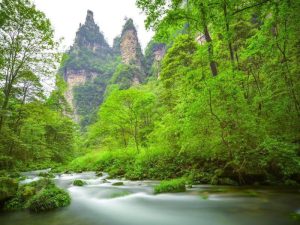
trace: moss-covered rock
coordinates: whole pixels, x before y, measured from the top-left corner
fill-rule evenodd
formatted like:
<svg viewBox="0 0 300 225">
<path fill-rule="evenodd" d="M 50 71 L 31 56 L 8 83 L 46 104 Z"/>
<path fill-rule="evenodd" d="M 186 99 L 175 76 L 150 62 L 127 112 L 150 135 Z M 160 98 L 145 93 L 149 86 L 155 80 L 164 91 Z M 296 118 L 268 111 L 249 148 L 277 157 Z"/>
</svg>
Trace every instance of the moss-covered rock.
<svg viewBox="0 0 300 225">
<path fill-rule="evenodd" d="M 96 176 L 99 177 L 103 176 L 103 173 L 98 171 L 97 173 L 96 171 Z"/>
<path fill-rule="evenodd" d="M 29 183 L 30 184 L 26 184 L 26 186 L 31 186 L 36 188 L 37 190 L 38 191 L 39 191 L 44 188 L 50 188 L 55 186 L 54 182 L 53 181 L 53 180 L 45 178 L 42 179 Z"/>
<path fill-rule="evenodd" d="M 30 184 L 19 185 L 17 192 L 12 196 L 4 202 L 3 209 L 11 211 L 29 208 L 31 211 L 36 212 L 49 210 L 51 209 L 65 206 L 69 204 L 70 200 L 68 193 L 56 187 L 53 181 L 49 179 L 41 179 L 34 182 L 28 183 Z"/>
<path fill-rule="evenodd" d="M 73 183 L 74 186 L 83 186 L 87 183 L 86 182 L 78 179 L 79 180 L 74 180 Z"/>
<path fill-rule="evenodd" d="M 52 188 L 46 188 L 42 190 L 36 195 L 32 198 L 29 201 L 27 205 L 28 209 L 33 212 L 39 212 L 51 210 L 57 208 L 64 207 L 69 205 L 71 201 L 69 194 L 65 191 L 59 188 L 55 187 L 50 187 Z"/>
<path fill-rule="evenodd" d="M 158 185 L 154 187 L 154 192 L 155 194 L 162 193 L 166 193 L 173 192 L 171 193 L 180 192 L 185 192 L 186 190 L 185 184 L 185 180 L 183 179 L 172 179 L 174 180 L 163 181 Z"/>
<path fill-rule="evenodd" d="M 26 208 L 27 202 L 35 195 L 41 190 L 44 188 L 50 188 L 54 186 L 54 182 L 48 179 L 42 179 L 37 181 L 22 185 L 19 185 L 18 189 L 15 195 L 10 199 L 4 203 L 4 205 L 3 209 L 11 211 L 18 210 Z"/>
<path fill-rule="evenodd" d="M 53 173 L 49 172 L 40 172 L 38 176 L 46 178 L 55 178 L 55 175 Z"/>
<path fill-rule="evenodd" d="M 125 184 L 122 182 L 116 182 L 111 185 L 116 186 L 121 186 Z"/>
</svg>

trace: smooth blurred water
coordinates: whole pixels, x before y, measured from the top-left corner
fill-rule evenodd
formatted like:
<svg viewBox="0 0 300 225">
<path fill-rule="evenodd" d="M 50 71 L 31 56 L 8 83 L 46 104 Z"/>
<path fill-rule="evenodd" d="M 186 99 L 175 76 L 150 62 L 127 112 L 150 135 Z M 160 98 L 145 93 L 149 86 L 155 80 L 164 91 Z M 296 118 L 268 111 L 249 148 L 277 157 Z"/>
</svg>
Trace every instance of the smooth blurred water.
<svg viewBox="0 0 300 225">
<path fill-rule="evenodd" d="M 295 225 L 300 223 L 292 218 L 292 214 L 297 215 L 300 211 L 300 194 L 299 190 L 295 190 L 255 189 L 255 196 L 251 196 L 239 191 L 215 194 L 210 194 L 207 199 L 200 196 L 199 192 L 208 190 L 219 189 L 220 187 L 205 185 L 194 186 L 185 193 L 173 194 L 165 194 L 153 195 L 153 186 L 159 182 L 152 181 L 123 181 L 125 186 L 114 186 L 111 184 L 121 180 L 106 180 L 107 174 L 101 177 L 96 177 L 94 172 L 86 172 L 77 174 L 64 174 L 56 177 L 55 182 L 61 187 L 65 189 L 71 194 L 72 202 L 70 206 L 62 209 L 55 210 L 50 212 L 35 214 L 25 211 L 10 213 L 0 213 L 0 225 Z M 86 181 L 87 185 L 80 187 L 72 186 L 73 179 L 81 179 Z M 38 179 L 37 172 L 24 174 L 29 177 L 26 182 Z"/>
</svg>

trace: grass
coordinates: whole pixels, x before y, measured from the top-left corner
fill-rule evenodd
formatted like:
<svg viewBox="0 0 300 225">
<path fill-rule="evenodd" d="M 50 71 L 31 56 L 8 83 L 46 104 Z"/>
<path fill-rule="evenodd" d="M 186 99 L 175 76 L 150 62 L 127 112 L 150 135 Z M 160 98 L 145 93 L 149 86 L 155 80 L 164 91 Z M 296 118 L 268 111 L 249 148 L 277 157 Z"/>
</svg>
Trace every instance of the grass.
<svg viewBox="0 0 300 225">
<path fill-rule="evenodd" d="M 186 183 L 185 179 L 179 178 L 180 179 L 175 179 L 171 180 L 163 181 L 158 185 L 154 187 L 154 192 L 155 194 L 164 193 L 168 193 L 185 192 L 186 190 L 185 183 Z"/>
<path fill-rule="evenodd" d="M 124 176 L 129 169 L 134 163 L 135 158 L 136 154 L 136 149 L 120 149 L 122 150 L 108 151 L 97 151 L 91 152 L 87 154 L 72 161 L 68 166 L 68 170 L 75 171 L 75 172 L 82 171 L 104 171 L 109 173 L 110 177 L 115 177 Z"/>
<path fill-rule="evenodd" d="M 139 153 L 135 149 L 127 147 L 129 148 L 114 150 L 100 150 L 87 153 L 86 155 L 79 157 L 74 160 L 64 169 L 75 172 L 82 171 L 103 171 L 108 173 L 110 178 L 125 177 L 126 179 L 135 180 L 152 179 L 163 180 L 183 176 L 190 172 L 189 166 L 194 163 L 191 160 L 197 161 L 197 157 L 187 155 L 187 153 L 183 153 L 180 155 L 172 151 L 165 151 L 161 149 L 140 149 Z"/>
</svg>

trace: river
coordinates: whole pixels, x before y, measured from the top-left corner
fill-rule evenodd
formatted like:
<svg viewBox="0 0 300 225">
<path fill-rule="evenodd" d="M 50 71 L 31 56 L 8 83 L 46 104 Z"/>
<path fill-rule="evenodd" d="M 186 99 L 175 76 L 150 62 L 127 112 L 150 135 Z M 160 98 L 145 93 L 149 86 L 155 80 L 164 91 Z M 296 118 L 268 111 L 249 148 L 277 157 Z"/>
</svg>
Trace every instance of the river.
<svg viewBox="0 0 300 225">
<path fill-rule="evenodd" d="M 34 214 L 27 211 L 23 211 L 8 213 L 0 213 L 0 225 L 293 225 L 300 224 L 298 220 L 293 219 L 293 215 L 299 218 L 300 210 L 300 194 L 299 189 L 291 189 L 251 188 L 251 190 L 246 188 L 237 188 L 233 191 L 225 192 L 218 190 L 229 188 L 225 187 L 206 185 L 195 185 L 184 193 L 153 195 L 153 186 L 160 182 L 152 181 L 130 181 L 122 180 L 124 186 L 113 186 L 112 184 L 121 180 L 106 179 L 108 174 L 105 174 L 101 177 L 97 177 L 94 172 L 78 173 L 57 175 L 54 179 L 57 185 L 67 190 L 70 194 L 72 198 L 72 204 L 68 207 L 44 213 Z M 22 182 L 28 182 L 38 179 L 37 175 L 39 171 L 35 172 L 24 173 L 29 178 Z M 72 183 L 74 179 L 80 179 L 86 181 L 87 185 L 81 187 L 73 186 Z"/>
</svg>

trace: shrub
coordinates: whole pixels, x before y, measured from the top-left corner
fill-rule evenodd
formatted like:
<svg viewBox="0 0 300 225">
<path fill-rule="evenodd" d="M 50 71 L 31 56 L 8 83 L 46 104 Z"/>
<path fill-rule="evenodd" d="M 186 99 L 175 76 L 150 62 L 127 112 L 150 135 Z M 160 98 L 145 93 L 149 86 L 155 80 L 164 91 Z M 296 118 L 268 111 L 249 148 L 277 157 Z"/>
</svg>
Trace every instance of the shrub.
<svg viewBox="0 0 300 225">
<path fill-rule="evenodd" d="M 16 210 L 23 209 L 27 207 L 27 202 L 41 190 L 45 188 L 48 188 L 55 187 L 54 182 L 48 179 L 40 179 L 40 180 L 23 185 L 20 185 L 15 195 L 9 200 L 5 202 L 4 207 L 5 210 Z"/>
<path fill-rule="evenodd" d="M 163 181 L 158 185 L 154 187 L 154 192 L 155 194 L 162 193 L 166 193 L 173 192 L 171 193 L 180 192 L 185 192 L 186 190 L 185 184 L 185 180 L 181 178 L 179 179 L 175 179 L 171 180 Z"/>
<path fill-rule="evenodd" d="M 18 178 L 23 176 L 18 172 L 10 172 L 9 175 L 10 178 Z"/>
<path fill-rule="evenodd" d="M 40 172 L 38 176 L 46 178 L 55 178 L 55 175 L 53 173 L 49 172 Z"/>
<path fill-rule="evenodd" d="M 134 163 L 126 173 L 126 178 L 134 180 L 145 179 L 160 179 L 158 180 L 171 179 L 176 178 L 184 176 L 187 172 L 191 170 L 191 165 L 197 165 L 201 161 L 196 154 L 191 154 L 184 152 L 179 153 L 175 151 L 166 149 L 156 148 L 158 149 L 152 148 L 147 150 L 143 150 L 137 155 Z"/>
<path fill-rule="evenodd" d="M 80 157 L 72 161 L 69 165 L 69 169 L 73 171 L 86 171 L 90 170 L 99 171 L 104 171 L 109 173 L 110 177 L 124 176 L 129 169 L 134 163 L 136 154 L 136 150 L 130 149 L 119 149 L 121 150 L 109 151 L 104 151 L 92 152 L 82 157 Z"/>
<path fill-rule="evenodd" d="M 46 179 L 48 178 L 45 178 L 41 179 L 37 181 L 35 181 L 25 185 L 26 186 L 30 186 L 36 188 L 37 191 L 39 191 L 44 188 L 48 188 L 55 187 L 55 185 L 53 181 L 54 180 Z"/>
<path fill-rule="evenodd" d="M 78 179 L 79 180 L 74 180 L 73 183 L 74 186 L 83 186 L 87 183 L 86 182 Z"/>
<path fill-rule="evenodd" d="M 31 199 L 29 200 L 28 205 L 27 204 L 29 210 L 33 212 L 39 212 L 51 210 L 56 208 L 68 206 L 70 204 L 71 200 L 69 194 L 65 191 L 59 188 L 55 187 L 50 187 L 52 188 L 46 188 L 42 190 L 36 195 Z"/>
<path fill-rule="evenodd" d="M 15 195 L 17 191 L 18 187 L 18 183 L 14 179 L 6 177 L 0 177 L 0 202 L 5 200 Z"/>
<path fill-rule="evenodd" d="M 15 165 L 13 158 L 8 156 L 0 156 L 0 170 L 3 169 L 12 169 Z"/>
</svg>

